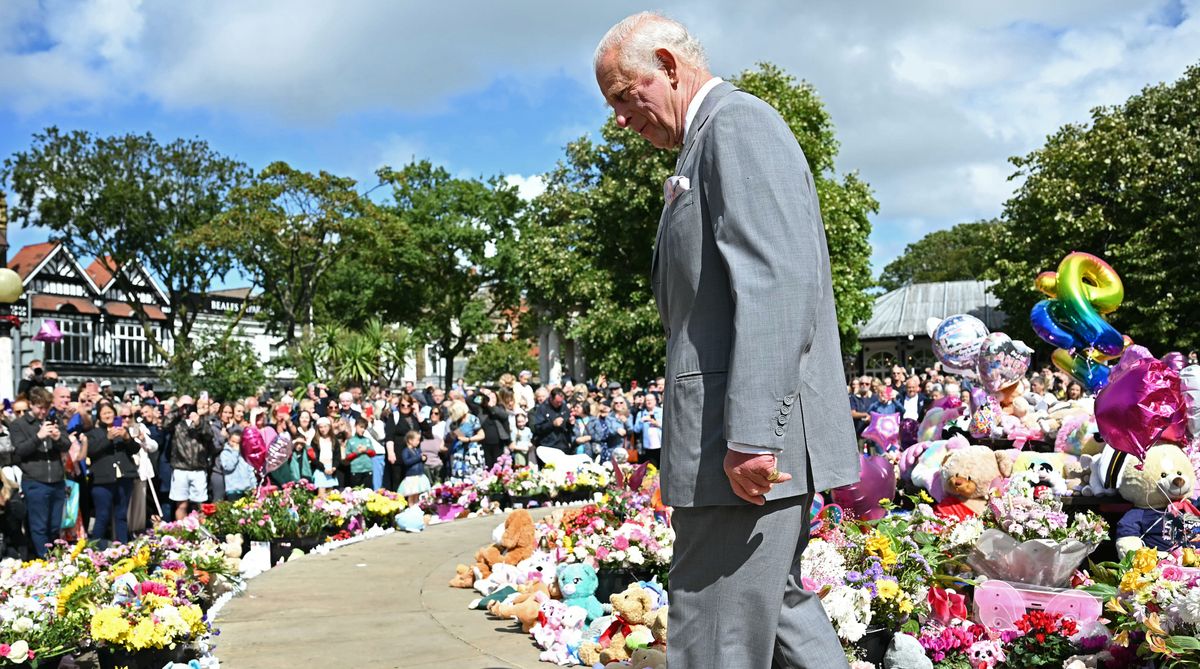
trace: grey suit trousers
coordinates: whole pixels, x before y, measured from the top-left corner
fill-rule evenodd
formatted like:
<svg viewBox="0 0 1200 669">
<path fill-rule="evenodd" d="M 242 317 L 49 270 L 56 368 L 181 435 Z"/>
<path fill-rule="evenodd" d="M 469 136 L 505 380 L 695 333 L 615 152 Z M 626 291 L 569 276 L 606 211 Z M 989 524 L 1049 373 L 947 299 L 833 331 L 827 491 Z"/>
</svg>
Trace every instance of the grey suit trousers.
<svg viewBox="0 0 1200 669">
<path fill-rule="evenodd" d="M 669 587 L 668 666 L 672 669 L 832 669 L 848 667 L 846 658 L 817 595 L 801 588 L 801 558 L 808 541 L 809 513 L 813 494 L 769 501 L 762 507 L 750 505 L 676 508 L 671 519 L 676 535 Z"/>
</svg>

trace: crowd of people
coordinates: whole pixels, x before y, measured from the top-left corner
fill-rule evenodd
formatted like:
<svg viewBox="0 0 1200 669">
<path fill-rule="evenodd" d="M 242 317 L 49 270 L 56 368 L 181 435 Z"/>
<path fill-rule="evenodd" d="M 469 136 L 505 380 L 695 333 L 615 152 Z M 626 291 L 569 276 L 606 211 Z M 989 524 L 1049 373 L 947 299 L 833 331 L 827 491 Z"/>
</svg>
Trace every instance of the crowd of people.
<svg viewBox="0 0 1200 669">
<path fill-rule="evenodd" d="M 594 382 L 534 386 L 532 373 L 506 374 L 493 386 L 470 388 L 460 379 L 450 388 L 416 388 L 412 380 L 394 388 L 376 382 L 347 384 L 336 389 L 319 382 L 293 388 L 264 389 L 250 397 L 220 398 L 158 392 L 150 382 L 120 393 L 107 381 L 88 380 L 76 387 L 67 387 L 35 360 L 26 371 L 18 394 L 0 417 L 0 462 L 4 485 L 0 491 L 0 554 L 13 557 L 42 556 L 54 540 L 127 541 L 162 517 L 180 519 L 206 503 L 253 494 L 260 485 L 306 480 L 322 491 L 349 485 L 393 490 L 413 501 L 439 481 L 470 478 L 493 466 L 506 452 L 515 464 L 537 466 L 536 448 L 542 446 L 597 458 L 657 462 L 661 442 L 663 378 L 642 389 L 599 378 Z M 245 439 L 261 439 L 263 445 L 289 454 L 269 472 L 255 469 L 242 446 Z"/>
<path fill-rule="evenodd" d="M 852 416 L 857 434 L 861 437 L 870 422 L 871 414 L 900 414 L 901 421 L 921 422 L 930 408 L 943 397 L 956 397 L 964 404 L 970 405 L 970 391 L 961 376 L 947 373 L 938 364 L 919 373 L 900 366 L 893 366 L 889 380 L 867 375 L 851 379 L 848 390 Z M 1039 372 L 1032 372 L 1001 400 L 1002 409 L 1020 418 L 1030 411 L 1044 412 L 1059 402 L 1082 399 L 1088 395 L 1080 384 L 1063 372 L 1044 365 Z M 1198 354 L 1194 350 L 1188 354 L 1188 364 L 1197 364 Z M 963 422 L 969 420 L 969 414 L 959 418 Z"/>
</svg>

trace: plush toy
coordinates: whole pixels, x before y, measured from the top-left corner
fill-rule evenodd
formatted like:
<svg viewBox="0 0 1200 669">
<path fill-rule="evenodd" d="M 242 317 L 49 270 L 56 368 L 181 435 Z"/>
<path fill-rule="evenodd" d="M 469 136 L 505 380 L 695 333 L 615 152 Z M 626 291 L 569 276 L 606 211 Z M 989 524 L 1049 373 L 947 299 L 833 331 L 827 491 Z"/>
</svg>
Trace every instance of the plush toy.
<svg viewBox="0 0 1200 669">
<path fill-rule="evenodd" d="M 539 657 L 541 661 L 566 666 L 572 666 L 578 663 L 577 651 L 580 645 L 584 629 L 584 621 L 585 611 L 579 607 L 567 606 L 559 602 L 552 600 L 543 605 L 539 617 L 539 622 L 531 631 L 536 643 L 544 648 Z"/>
<path fill-rule="evenodd" d="M 1106 445 L 1097 455 L 1092 456 L 1086 455 L 1080 456 L 1080 460 L 1087 468 L 1089 472 L 1088 483 L 1082 489 L 1082 494 L 1090 496 L 1116 495 L 1126 466 L 1132 456 Z M 1133 458 L 1134 463 L 1138 462 Z"/>
<path fill-rule="evenodd" d="M 524 632 L 529 633 L 539 620 L 539 613 L 546 602 L 557 601 L 552 599 L 544 591 L 540 591 L 521 595 L 517 595 L 508 603 L 494 603 L 488 612 L 497 617 L 508 619 L 515 619 L 519 621 Z"/>
<path fill-rule="evenodd" d="M 1006 655 L 999 640 L 984 639 L 974 643 L 969 647 L 967 655 L 972 669 L 993 669 L 1006 661 Z"/>
<path fill-rule="evenodd" d="M 968 441 L 959 434 L 949 439 L 940 441 L 918 443 L 908 448 L 902 453 L 899 463 L 902 478 L 912 483 L 916 488 L 926 491 L 939 503 L 946 495 L 941 479 L 941 466 L 949 453 L 970 445 Z"/>
<path fill-rule="evenodd" d="M 1121 496 L 1136 506 L 1124 514 L 1115 531 L 1117 549 L 1120 555 L 1146 546 L 1165 551 L 1181 547 L 1189 541 L 1195 541 L 1194 536 L 1190 535 L 1185 521 L 1189 515 L 1192 521 L 1200 520 L 1200 512 L 1191 501 L 1196 491 L 1196 473 L 1188 456 L 1175 444 L 1158 444 L 1149 449 L 1140 469 L 1126 466 L 1119 485 Z"/>
<path fill-rule="evenodd" d="M 569 606 L 579 607 L 585 610 L 588 624 L 604 614 L 603 607 L 595 596 L 595 592 L 598 586 L 598 579 L 595 569 L 587 564 L 578 563 L 566 565 L 557 571 L 557 582 L 564 602 Z"/>
<path fill-rule="evenodd" d="M 475 562 L 473 566 L 458 565 L 456 575 L 450 582 L 450 587 L 471 588 L 476 579 L 490 577 L 493 565 L 502 563 L 514 566 L 532 555 L 536 544 L 533 521 L 528 511 L 518 510 L 509 514 L 504 523 L 500 538 L 491 545 L 480 548 L 475 555 Z"/>
<path fill-rule="evenodd" d="M 1018 451 L 1010 464 L 1012 484 L 1030 487 L 1036 495 L 1048 494 L 1059 496 L 1067 494 L 1067 486 L 1063 473 L 1065 466 L 1065 456 L 1060 453 L 1041 453 L 1029 451 Z M 1010 451 L 1001 451 L 1006 458 L 1012 458 L 1014 454 Z"/>
<path fill-rule="evenodd" d="M 935 505 L 934 510 L 939 516 L 966 519 L 981 513 L 985 509 L 987 496 L 994 483 L 1011 472 L 1009 461 L 1005 454 L 993 451 L 990 447 L 973 445 L 951 451 L 941 466 L 941 478 L 947 496 Z"/>
<path fill-rule="evenodd" d="M 629 660 L 628 664 L 622 664 L 618 666 L 626 666 L 630 669 L 666 669 L 667 665 L 666 656 L 665 652 L 657 649 L 637 649 L 632 654 Z"/>
<path fill-rule="evenodd" d="M 552 585 L 556 580 L 557 562 L 551 554 L 544 551 L 538 550 L 529 557 L 516 565 L 517 577 L 517 585 L 523 585 L 536 582 L 543 582 Z"/>
<path fill-rule="evenodd" d="M 1090 480 L 1090 467 L 1093 457 L 1085 454 L 1077 457 L 1070 455 L 1064 455 L 1063 478 L 1069 495 L 1081 495 Z"/>
<path fill-rule="evenodd" d="M 655 646 L 665 649 L 667 641 L 669 609 L 666 605 L 655 610 L 648 624 L 654 638 Z"/>
<path fill-rule="evenodd" d="M 624 592 L 611 595 L 610 600 L 615 621 L 600 637 L 598 641 L 581 644 L 580 655 L 581 662 L 589 663 L 584 658 L 597 658 L 591 662 L 609 663 L 629 659 L 629 649 L 625 641 L 631 636 L 644 640 L 647 632 L 652 639 L 653 633 L 650 627 L 654 620 L 655 593 L 632 583 Z"/>
<path fill-rule="evenodd" d="M 522 586 L 519 590 L 502 600 L 493 601 L 485 607 L 491 615 L 502 618 L 511 618 L 515 616 L 511 608 L 502 608 L 518 606 L 540 594 L 549 599 L 558 599 L 556 586 L 552 591 L 550 586 L 540 581 Z"/>
</svg>

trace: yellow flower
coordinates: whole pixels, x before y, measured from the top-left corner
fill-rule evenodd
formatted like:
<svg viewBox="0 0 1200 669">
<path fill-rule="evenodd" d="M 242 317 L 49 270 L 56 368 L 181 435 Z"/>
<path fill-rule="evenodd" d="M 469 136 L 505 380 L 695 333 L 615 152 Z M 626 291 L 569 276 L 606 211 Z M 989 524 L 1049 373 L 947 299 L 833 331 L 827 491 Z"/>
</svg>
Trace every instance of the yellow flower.
<svg viewBox="0 0 1200 669">
<path fill-rule="evenodd" d="M 109 577 L 114 581 L 119 577 L 132 571 L 135 566 L 133 559 L 125 558 L 116 563 L 109 573 Z"/>
<path fill-rule="evenodd" d="M 1119 590 L 1125 592 L 1137 592 L 1141 586 L 1141 575 L 1137 570 L 1132 570 L 1125 573 L 1120 582 L 1119 586 Z"/>
<path fill-rule="evenodd" d="M 907 595 L 902 595 L 898 602 L 897 601 L 899 611 L 904 614 L 911 613 L 914 607 L 912 602 Z"/>
<path fill-rule="evenodd" d="M 1158 613 L 1150 613 L 1143 622 L 1147 630 L 1153 634 L 1165 637 L 1168 633 L 1162 628 Z"/>
<path fill-rule="evenodd" d="M 1183 566 L 1188 567 L 1193 567 L 1200 566 L 1200 557 L 1194 548 L 1189 547 L 1183 549 L 1182 559 L 1181 561 Z"/>
<path fill-rule="evenodd" d="M 70 599 L 77 591 L 90 584 L 92 579 L 86 575 L 78 576 L 59 591 L 57 598 L 57 615 L 62 618 L 66 613 L 66 608 Z"/>
<path fill-rule="evenodd" d="M 1136 551 L 1132 565 L 1133 570 L 1146 574 L 1154 570 L 1158 564 L 1158 553 L 1156 549 L 1150 548 L 1144 548 Z"/>
<path fill-rule="evenodd" d="M 150 618 L 144 618 L 129 630 L 127 645 L 136 650 L 141 650 L 149 648 L 153 646 L 158 647 L 162 647 L 163 643 L 161 639 L 161 635 L 156 632 L 156 628 L 153 622 Z"/>
<path fill-rule="evenodd" d="M 92 637 L 98 640 L 109 642 L 118 642 L 129 632 L 130 626 L 128 622 L 124 617 L 121 610 L 113 607 L 106 607 L 101 609 L 93 615 L 90 626 Z"/>
<path fill-rule="evenodd" d="M 76 544 L 70 555 L 69 560 L 73 561 L 79 556 L 86 545 L 87 541 L 86 537 L 80 539 Z"/>
<path fill-rule="evenodd" d="M 199 636 L 204 634 L 208 631 L 205 623 L 203 619 L 203 614 L 198 606 L 191 605 L 178 608 L 181 616 L 190 629 L 193 636 Z"/>
<path fill-rule="evenodd" d="M 875 554 L 878 554 L 884 550 L 884 548 L 890 547 L 890 541 L 885 537 L 875 532 L 865 541 L 865 546 L 868 551 Z"/>
<path fill-rule="evenodd" d="M 135 563 L 137 567 L 144 567 L 148 565 L 151 557 L 150 549 L 148 547 L 144 547 L 139 550 L 134 559 Z"/>
<path fill-rule="evenodd" d="M 1127 614 L 1128 612 L 1119 599 L 1114 597 L 1109 599 L 1105 606 L 1105 610 L 1121 614 Z"/>
<path fill-rule="evenodd" d="M 1113 637 L 1113 642 L 1118 645 L 1128 647 L 1129 643 L 1129 631 L 1123 631 Z"/>
<path fill-rule="evenodd" d="M 886 546 L 883 550 L 880 556 L 883 567 L 889 568 L 893 566 L 897 563 L 898 559 L 897 555 L 890 546 Z"/>
<path fill-rule="evenodd" d="M 923 502 L 931 504 L 934 503 L 934 499 L 923 489 L 919 491 L 918 498 Z"/>
<path fill-rule="evenodd" d="M 877 594 L 880 599 L 891 599 L 896 597 L 899 593 L 899 586 L 895 581 L 887 580 L 876 582 Z"/>
</svg>

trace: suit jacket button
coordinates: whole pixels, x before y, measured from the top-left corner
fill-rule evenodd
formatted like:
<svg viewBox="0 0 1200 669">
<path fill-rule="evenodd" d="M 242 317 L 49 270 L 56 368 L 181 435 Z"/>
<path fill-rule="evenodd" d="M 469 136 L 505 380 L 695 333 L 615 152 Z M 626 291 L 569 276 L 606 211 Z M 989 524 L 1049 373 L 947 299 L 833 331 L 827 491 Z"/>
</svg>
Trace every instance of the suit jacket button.
<svg viewBox="0 0 1200 669">
<path fill-rule="evenodd" d="M 671 337 L 671 330 L 669 327 L 665 329 L 665 335 L 666 339 L 670 339 Z"/>
<path fill-rule="evenodd" d="M 780 426 L 775 429 L 775 434 L 780 437 L 784 436 L 785 432 L 784 426 Z"/>
<path fill-rule="evenodd" d="M 786 425 L 788 419 L 786 415 L 782 415 L 778 416 L 777 421 L 780 426 Z"/>
<path fill-rule="evenodd" d="M 789 406 L 794 403 L 794 395 L 788 394 L 783 399 L 783 404 Z"/>
<path fill-rule="evenodd" d="M 783 416 L 787 416 L 792 411 L 792 405 L 786 404 L 781 407 L 780 412 Z"/>
</svg>

